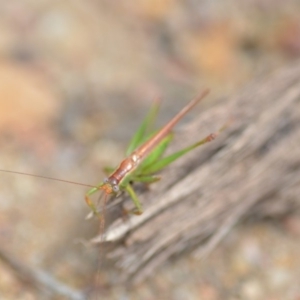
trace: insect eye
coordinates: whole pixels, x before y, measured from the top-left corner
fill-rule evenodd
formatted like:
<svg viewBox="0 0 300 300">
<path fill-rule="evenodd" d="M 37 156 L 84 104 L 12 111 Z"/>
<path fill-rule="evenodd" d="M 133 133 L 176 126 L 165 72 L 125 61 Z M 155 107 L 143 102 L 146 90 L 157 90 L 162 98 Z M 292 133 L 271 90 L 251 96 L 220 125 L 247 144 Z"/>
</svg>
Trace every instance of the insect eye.
<svg viewBox="0 0 300 300">
<path fill-rule="evenodd" d="M 114 192 L 116 193 L 119 192 L 119 187 L 116 185 L 112 186 L 113 193 Z"/>
</svg>

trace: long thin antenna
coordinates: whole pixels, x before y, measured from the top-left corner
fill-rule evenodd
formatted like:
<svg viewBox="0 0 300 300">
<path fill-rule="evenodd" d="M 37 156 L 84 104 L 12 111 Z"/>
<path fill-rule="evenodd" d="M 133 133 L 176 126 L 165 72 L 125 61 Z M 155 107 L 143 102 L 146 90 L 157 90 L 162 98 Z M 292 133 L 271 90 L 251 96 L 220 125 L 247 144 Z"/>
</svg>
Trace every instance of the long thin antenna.
<svg viewBox="0 0 300 300">
<path fill-rule="evenodd" d="M 32 174 L 21 172 L 6 170 L 0 169 L 0 172 L 4 172 L 8 173 L 24 175 L 33 177 L 46 179 L 60 182 L 64 182 L 66 183 L 79 185 L 87 187 L 91 187 L 94 188 L 95 186 L 93 185 L 85 184 L 72 181 L 65 180 L 61 179 L 54 178 L 45 176 Z"/>
</svg>

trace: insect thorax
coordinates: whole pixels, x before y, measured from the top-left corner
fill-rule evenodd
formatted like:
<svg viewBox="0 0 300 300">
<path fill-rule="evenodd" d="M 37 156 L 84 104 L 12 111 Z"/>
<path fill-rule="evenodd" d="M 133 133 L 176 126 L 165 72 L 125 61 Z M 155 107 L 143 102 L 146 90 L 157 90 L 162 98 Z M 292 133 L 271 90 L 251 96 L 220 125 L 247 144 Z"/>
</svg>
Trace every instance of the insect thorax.
<svg viewBox="0 0 300 300">
<path fill-rule="evenodd" d="M 110 175 L 108 179 L 109 183 L 113 186 L 114 185 L 119 185 L 120 182 L 129 174 L 136 169 L 140 162 L 140 157 L 136 154 L 134 153 L 128 157 L 124 160 L 123 160 L 119 166 L 115 171 L 115 172 Z"/>
</svg>

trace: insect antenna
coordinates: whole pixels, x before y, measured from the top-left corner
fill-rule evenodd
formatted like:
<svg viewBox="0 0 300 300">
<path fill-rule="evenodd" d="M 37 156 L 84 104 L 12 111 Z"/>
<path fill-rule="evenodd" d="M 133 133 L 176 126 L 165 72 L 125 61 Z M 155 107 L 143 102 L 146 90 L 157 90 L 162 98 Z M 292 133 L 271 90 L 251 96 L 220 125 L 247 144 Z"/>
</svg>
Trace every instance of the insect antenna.
<svg viewBox="0 0 300 300">
<path fill-rule="evenodd" d="M 0 172 L 4 172 L 7 173 L 23 175 L 30 176 L 32 177 L 45 179 L 55 181 L 67 183 L 72 184 L 79 185 L 87 187 L 95 187 L 95 186 L 87 184 L 77 182 L 61 179 L 51 177 L 40 175 L 27 173 L 23 172 L 13 171 L 8 170 L 0 169 Z"/>
</svg>

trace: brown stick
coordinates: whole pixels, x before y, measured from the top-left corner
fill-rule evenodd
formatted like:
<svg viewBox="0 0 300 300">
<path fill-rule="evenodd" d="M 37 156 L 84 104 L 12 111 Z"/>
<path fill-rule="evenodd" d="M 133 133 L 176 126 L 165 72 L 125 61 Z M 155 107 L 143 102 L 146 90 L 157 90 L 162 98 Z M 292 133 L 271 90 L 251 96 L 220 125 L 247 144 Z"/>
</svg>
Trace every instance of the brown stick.
<svg viewBox="0 0 300 300">
<path fill-rule="evenodd" d="M 7 252 L 2 248 L 0 248 L 0 259 L 10 266 L 21 280 L 31 284 L 44 293 L 48 295 L 57 296 L 59 295 L 71 300 L 82 300 L 86 299 L 86 295 L 82 292 L 71 288 L 52 276 L 48 273 L 42 270 L 35 268 L 30 267 L 26 265 L 17 259 Z"/>
<path fill-rule="evenodd" d="M 172 147 L 172 152 L 218 129 L 231 118 L 231 126 L 213 142 L 193 151 L 173 164 L 163 172 L 161 182 L 151 186 L 150 190 L 139 193 L 145 212 L 140 216 L 133 216 L 127 223 L 117 217 L 105 235 L 109 240 L 125 240 L 126 248 L 118 243 L 112 256 L 123 271 L 123 280 L 140 281 L 150 274 L 167 259 L 188 249 L 193 249 L 195 255 L 201 257 L 211 251 L 233 226 L 243 218 L 251 216 L 261 217 L 282 215 L 299 206 L 300 198 L 300 63 L 285 69 L 264 80 L 258 80 L 233 99 L 222 99 L 213 107 L 202 113 L 181 134 L 181 138 Z"/>
</svg>

